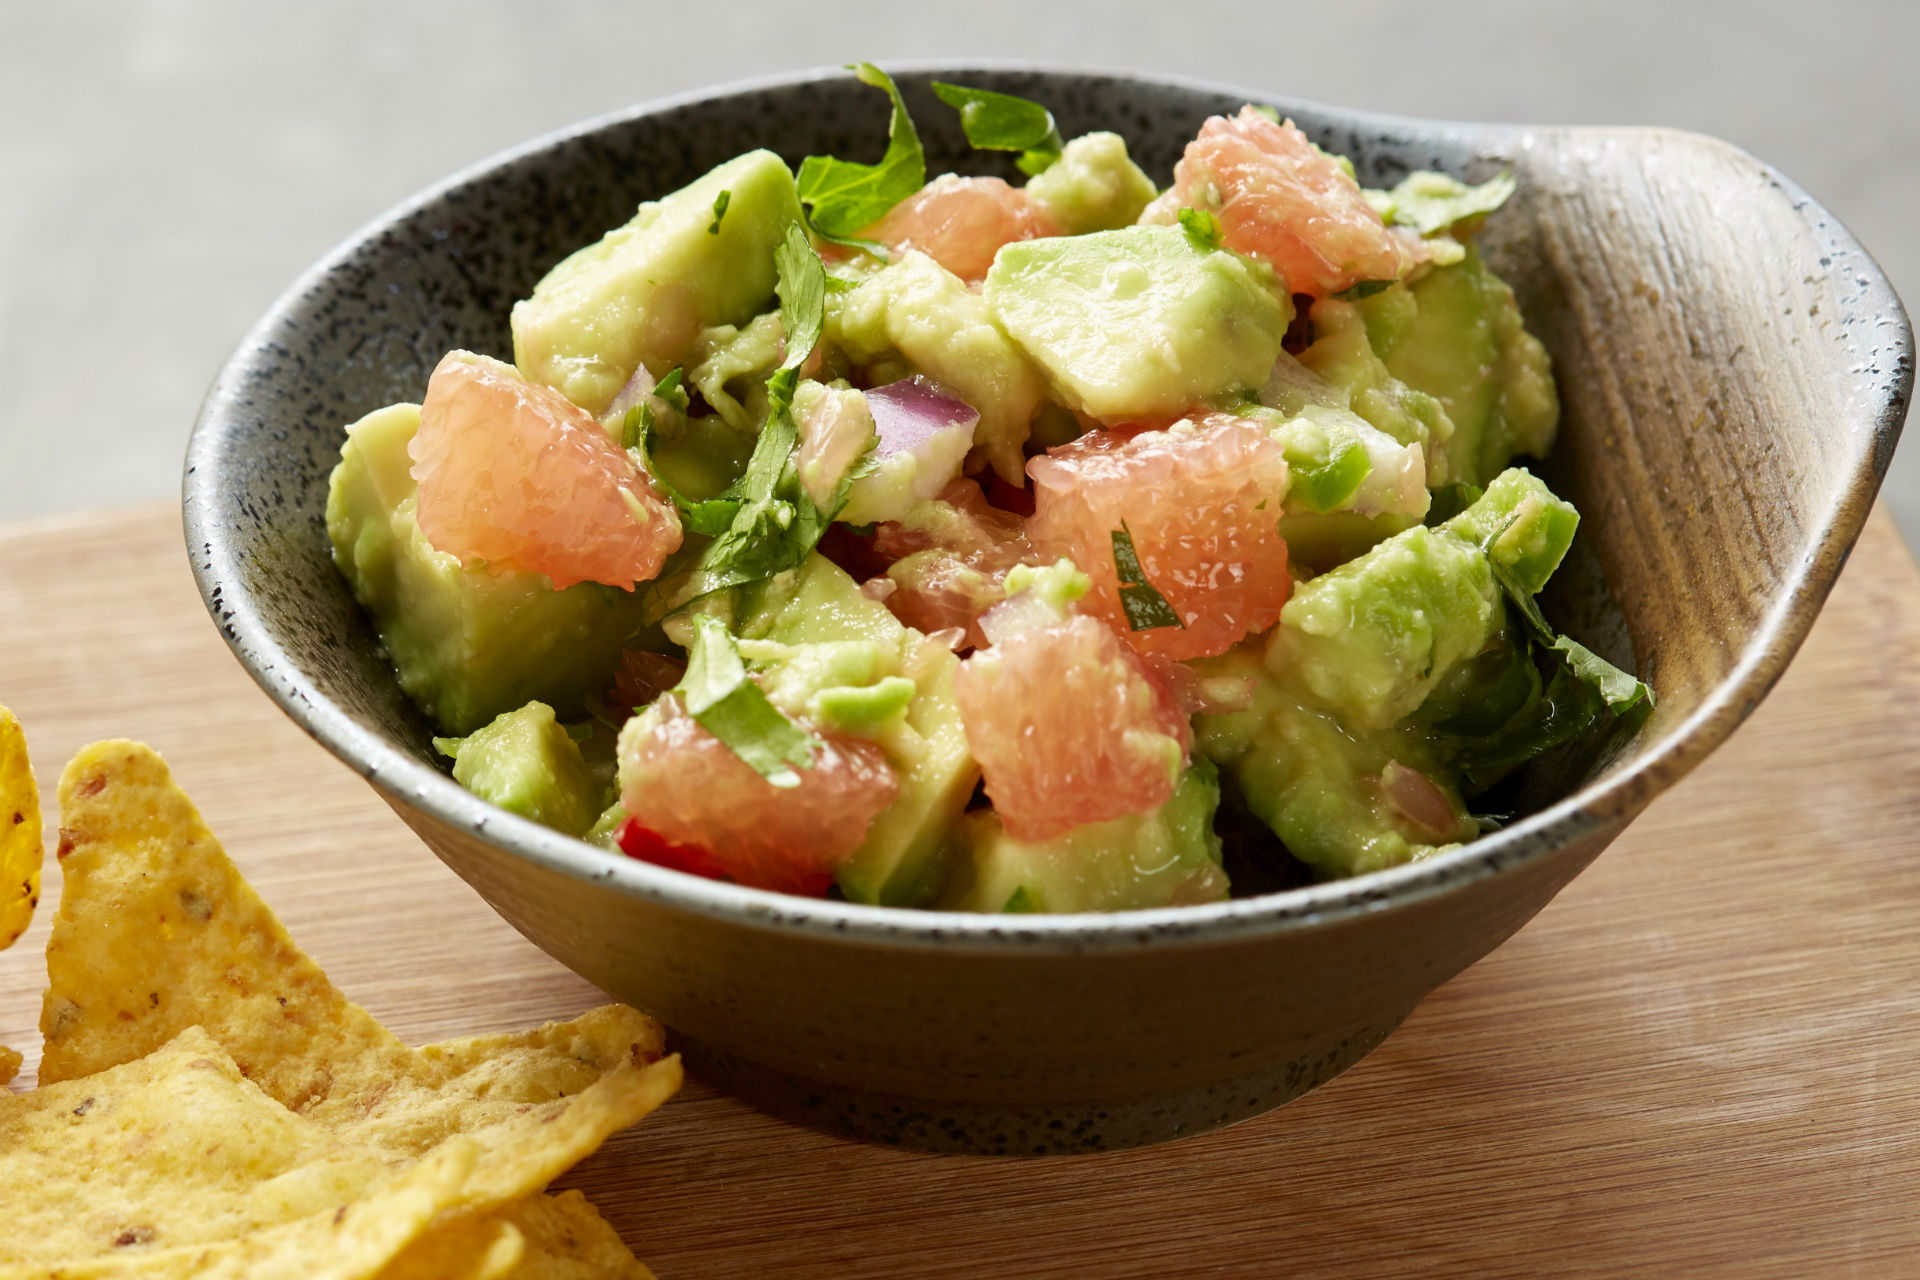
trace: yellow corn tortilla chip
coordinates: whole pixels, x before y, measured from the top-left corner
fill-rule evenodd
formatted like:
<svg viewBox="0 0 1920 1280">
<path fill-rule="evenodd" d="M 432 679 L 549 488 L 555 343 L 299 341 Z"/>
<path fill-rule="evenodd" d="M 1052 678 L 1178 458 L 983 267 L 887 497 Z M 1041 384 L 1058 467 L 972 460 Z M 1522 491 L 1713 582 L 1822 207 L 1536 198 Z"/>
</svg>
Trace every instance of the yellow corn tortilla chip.
<svg viewBox="0 0 1920 1280">
<path fill-rule="evenodd" d="M 440 1226 L 420 1238 L 379 1274 L 378 1280 L 543 1280 L 654 1280 L 651 1272 L 639 1263 L 584 1195 L 572 1189 L 559 1195 L 534 1195 L 488 1215 L 465 1218 Z"/>
<path fill-rule="evenodd" d="M 540 1125 L 538 1155 L 519 1153 L 500 1187 L 551 1170 L 526 1187 L 537 1187 L 670 1096 L 681 1080 L 678 1059 L 658 1060 L 665 1040 L 660 1024 L 625 1006 L 610 1006 L 524 1034 L 478 1037 L 418 1050 L 409 1048 L 341 993 L 297 946 L 229 860 L 157 754 L 142 744 L 120 741 L 86 747 L 70 762 L 60 782 L 61 828 L 58 852 L 66 882 L 48 946 L 49 987 L 42 1006 L 42 1081 L 70 1080 L 147 1053 L 189 1025 L 203 1026 L 268 1095 L 343 1139 L 402 1159 L 417 1156 L 453 1134 L 500 1129 L 485 1145 L 496 1150 Z M 496 1196 L 494 1175 L 482 1170 L 476 1194 Z"/>
<path fill-rule="evenodd" d="M 654 1020 L 618 1004 L 527 1032 L 471 1037 L 412 1050 L 344 996 L 299 949 L 227 857 L 156 752 L 138 743 L 108 742 L 84 749 L 69 764 L 60 783 L 63 894 L 48 946 L 49 987 L 43 1003 L 43 1082 L 73 1081 L 151 1051 L 189 1026 L 203 1026 L 265 1095 L 344 1144 L 402 1162 L 450 1143 L 472 1140 L 476 1163 L 458 1198 L 464 1212 L 445 1219 L 392 1263 L 396 1278 L 428 1274 L 539 1277 L 648 1275 L 584 1197 L 528 1195 L 670 1096 L 682 1081 L 678 1058 L 662 1058 L 665 1032 Z"/>
<path fill-rule="evenodd" d="M 39 794 L 27 752 L 24 734 L 16 717 L 6 706 L 0 706 L 0 951 L 12 945 L 27 928 L 38 900 L 43 849 Z"/>
<path fill-rule="evenodd" d="M 434 1223 L 459 1194 L 477 1153 L 472 1143 L 452 1142 L 369 1188 L 359 1199 L 325 1212 L 242 1236 L 206 1244 L 155 1249 L 134 1242 L 110 1255 L 54 1264 L 0 1268 L 1 1280 L 370 1280 Z"/>
<path fill-rule="evenodd" d="M 526 1246 L 524 1235 L 510 1223 L 493 1214 L 464 1217 L 431 1229 L 407 1247 L 378 1273 L 377 1280 L 500 1280 L 504 1277 L 519 1277 Z"/>
<path fill-rule="evenodd" d="M 302 1275 L 333 1253 L 357 1264 L 336 1274 L 371 1276 L 442 1215 L 462 1203 L 482 1148 L 470 1139 L 450 1142 L 405 1170 L 395 1171 L 375 1152 L 348 1146 L 265 1096 L 204 1031 L 192 1027 L 154 1054 L 85 1078 L 0 1098 L 0 1187 L 23 1189 L 7 1208 L 0 1238 L 0 1275 Z"/>
<path fill-rule="evenodd" d="M 587 1198 L 575 1189 L 557 1194 L 530 1197 L 501 1211 L 502 1219 L 514 1225 L 526 1241 L 526 1254 L 518 1269 L 510 1273 L 513 1280 L 654 1280 L 652 1273 L 634 1258 L 630 1250 Z"/>
<path fill-rule="evenodd" d="M 276 1103 L 242 1077 L 229 1056 L 203 1031 L 192 1027 L 154 1054 L 83 1079 L 0 1098 L 0 1187 L 33 1189 L 6 1213 L 6 1230 L 0 1233 L 0 1263 L 51 1262 L 137 1246 L 159 1248 L 221 1240 L 339 1207 L 388 1170 L 376 1154 L 350 1147 Z"/>
<path fill-rule="evenodd" d="M 0 1088 L 6 1085 L 16 1076 L 24 1060 L 19 1052 L 0 1045 Z"/>
</svg>

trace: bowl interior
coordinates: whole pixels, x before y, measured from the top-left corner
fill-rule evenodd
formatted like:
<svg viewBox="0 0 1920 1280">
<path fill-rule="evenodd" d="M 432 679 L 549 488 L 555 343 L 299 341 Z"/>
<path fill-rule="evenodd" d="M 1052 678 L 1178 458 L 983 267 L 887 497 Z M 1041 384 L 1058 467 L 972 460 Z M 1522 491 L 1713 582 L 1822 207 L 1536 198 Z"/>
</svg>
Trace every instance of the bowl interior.
<svg viewBox="0 0 1920 1280">
<path fill-rule="evenodd" d="M 1511 129 L 1369 116 L 1253 95 L 1276 104 L 1323 146 L 1351 155 L 1365 184 L 1388 185 L 1415 167 L 1476 179 L 1513 166 L 1521 192 L 1487 227 L 1480 243 L 1554 356 L 1564 408 L 1562 437 L 1545 475 L 1584 515 L 1581 533 L 1545 604 L 1559 626 L 1654 685 L 1662 709 L 1632 740 L 1588 744 L 1530 765 L 1511 799 L 1522 812 L 1560 807 L 1454 857 L 1484 857 L 1552 844 L 1555 822 L 1623 820 L 1721 739 L 1779 674 L 1858 532 L 1903 420 L 1912 362 L 1904 315 L 1872 262 L 1820 208 L 1751 157 L 1709 139 L 1649 131 Z M 424 717 L 407 701 L 330 558 L 324 528 L 326 485 L 348 422 L 395 400 L 417 400 L 443 352 L 458 345 L 511 358 L 508 311 L 558 259 L 629 218 L 636 203 L 668 192 L 743 150 L 766 145 L 795 164 L 808 153 L 875 159 L 886 141 L 884 98 L 842 74 L 822 73 L 676 101 L 589 124 L 474 168 L 378 221 L 310 272 L 264 319 L 214 385 L 189 452 L 186 496 L 190 551 L 211 610 L 256 678 L 307 727 L 389 791 L 460 816 Z M 898 74 L 934 172 L 1016 174 L 1004 156 L 971 151 L 927 81 L 946 77 L 1043 100 L 1066 135 L 1113 128 L 1162 183 L 1203 118 L 1249 100 L 1244 90 L 1117 75 L 969 66 Z M 506 818 L 489 838 L 551 848 L 548 834 Z"/>
</svg>

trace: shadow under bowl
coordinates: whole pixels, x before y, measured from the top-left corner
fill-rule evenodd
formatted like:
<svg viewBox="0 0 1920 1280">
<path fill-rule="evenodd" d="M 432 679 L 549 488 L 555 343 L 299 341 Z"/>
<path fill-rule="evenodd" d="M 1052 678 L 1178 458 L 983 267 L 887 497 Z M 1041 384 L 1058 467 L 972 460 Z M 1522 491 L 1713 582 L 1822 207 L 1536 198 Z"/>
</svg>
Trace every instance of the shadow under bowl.
<svg viewBox="0 0 1920 1280">
<path fill-rule="evenodd" d="M 672 1026 L 700 1070 L 774 1111 L 863 1138 L 955 1151 L 1038 1153 L 1118 1148 L 1198 1132 L 1272 1108 L 1336 1075 L 1385 1038 L 1423 996 L 1512 935 L 1659 793 L 1694 766 L 1751 712 L 1799 646 L 1864 522 L 1903 422 L 1912 379 L 1911 335 L 1901 306 L 1872 260 L 1829 214 L 1768 166 L 1717 140 L 1658 130 L 1436 124 L 1272 99 L 1322 146 L 1351 156 L 1369 186 L 1427 167 L 1475 180 L 1511 166 L 1520 192 L 1483 231 L 1481 245 L 1555 359 L 1565 423 L 1545 477 L 1583 513 L 1581 534 L 1546 603 L 1559 626 L 1652 684 L 1661 708 L 1634 736 L 1537 761 L 1518 782 L 1519 821 L 1458 851 L 1388 872 L 1206 906 L 1094 916 L 965 916 L 800 899 L 695 878 L 610 855 L 487 805 L 451 781 L 330 557 L 323 507 L 346 424 L 393 400 L 417 400 L 436 361 L 452 346 L 509 354 L 508 311 L 559 258 L 740 150 L 871 156 L 884 128 L 879 96 L 840 73 L 811 73 L 666 101 L 588 123 L 473 167 L 374 222 L 302 277 L 246 338 L 213 385 L 189 446 L 183 498 L 189 553 L 209 609 L 244 666 L 287 713 L 375 787 L 437 854 L 523 934 L 584 977 Z M 1159 77 L 990 65 L 903 68 L 897 76 L 921 129 L 931 171 L 999 172 L 1005 157 L 971 152 L 927 82 L 948 78 L 1046 101 L 1066 134 L 1113 128 L 1160 181 L 1204 118 L 1265 95 Z"/>
</svg>

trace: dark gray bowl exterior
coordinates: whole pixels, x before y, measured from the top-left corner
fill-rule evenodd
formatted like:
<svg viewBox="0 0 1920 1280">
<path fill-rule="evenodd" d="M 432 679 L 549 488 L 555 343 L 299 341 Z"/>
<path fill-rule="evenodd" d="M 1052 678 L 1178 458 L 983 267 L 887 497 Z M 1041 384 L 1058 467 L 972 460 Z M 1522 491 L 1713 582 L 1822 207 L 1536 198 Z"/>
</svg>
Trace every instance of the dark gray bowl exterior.
<svg viewBox="0 0 1920 1280">
<path fill-rule="evenodd" d="M 673 1026 L 709 1073 L 780 1111 L 859 1135 L 935 1148 L 1024 1153 L 1130 1145 L 1200 1131 L 1280 1104 L 1342 1070 L 1387 1035 L 1425 994 L 1508 938 L 1598 853 L 1648 801 L 1725 738 L 1773 683 L 1810 625 L 1865 517 L 1903 420 L 1912 377 L 1911 338 L 1898 299 L 1847 232 L 1783 178 L 1723 143 L 1670 133 L 1449 125 L 1364 115 L 1172 79 L 986 66 L 899 71 L 935 171 L 1008 172 L 995 157 L 970 154 L 926 81 L 949 77 L 1046 100 L 1066 133 L 1115 128 L 1160 181 L 1204 115 L 1273 100 L 1323 145 L 1352 155 L 1371 184 L 1422 166 L 1472 177 L 1515 166 L 1523 195 L 1487 228 L 1486 249 L 1555 355 L 1567 408 L 1564 439 L 1548 477 L 1586 513 L 1582 540 L 1550 605 L 1563 625 L 1654 683 L 1663 711 L 1632 740 L 1534 771 L 1531 816 L 1452 855 L 1346 882 L 1202 907 L 1087 917 L 977 917 L 804 900 L 716 883 L 613 857 L 481 803 L 448 778 L 330 559 L 323 523 L 326 483 L 347 423 L 392 400 L 418 399 L 433 364 L 453 345 L 510 355 L 507 311 L 557 259 L 629 217 L 633 207 L 749 147 L 872 156 L 884 134 L 880 96 L 838 73 L 817 73 L 681 99 L 592 122 L 471 169 L 371 225 L 302 278 L 246 339 L 213 386 L 189 448 L 184 494 L 188 549 L 210 610 L 245 667 L 297 722 L 368 779 L 435 851 L 513 925 L 576 972 Z M 1822 318 L 1775 316 L 1780 281 L 1804 268 Z M 1759 368 L 1797 359 L 1785 388 L 1727 384 L 1742 355 Z M 1662 343 L 1655 353 L 1617 350 L 1625 335 Z"/>
</svg>

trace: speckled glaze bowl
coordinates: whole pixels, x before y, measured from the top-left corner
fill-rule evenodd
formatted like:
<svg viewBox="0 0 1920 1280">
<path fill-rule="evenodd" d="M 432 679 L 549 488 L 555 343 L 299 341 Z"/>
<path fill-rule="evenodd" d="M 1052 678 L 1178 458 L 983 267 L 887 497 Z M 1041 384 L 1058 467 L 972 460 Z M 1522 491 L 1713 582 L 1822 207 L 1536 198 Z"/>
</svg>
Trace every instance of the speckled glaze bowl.
<svg viewBox="0 0 1920 1280">
<path fill-rule="evenodd" d="M 432 366 L 453 345 L 509 356 L 508 310 L 553 263 L 655 198 L 748 147 L 872 158 L 886 130 L 882 99 L 840 72 L 811 73 L 667 101 L 587 123 L 471 168 L 376 221 L 313 268 L 271 309 L 217 378 L 188 449 L 184 497 L 188 550 L 210 610 L 243 664 L 295 720 L 367 779 L 439 855 L 527 937 L 594 983 L 665 1020 L 708 1076 L 780 1113 L 870 1139 L 941 1149 L 1017 1153 L 1073 1152 L 1167 1140 L 1260 1113 L 1329 1080 L 1389 1035 L 1423 996 L 1506 939 L 1751 712 L 1798 647 L 1860 530 L 1899 433 L 1912 381 L 1911 331 L 1887 282 L 1846 230 L 1781 175 L 1727 144 L 1669 131 L 1468 126 L 1369 115 L 1169 78 L 991 66 L 898 69 L 934 171 L 1001 172 L 995 157 L 971 154 L 927 81 L 953 78 L 1048 102 L 1066 134 L 1115 128 L 1161 182 L 1205 115 L 1270 101 L 1381 186 L 1420 166 L 1476 180 L 1511 165 L 1521 188 L 1481 241 L 1555 359 L 1566 419 L 1546 478 L 1585 515 L 1577 546 L 1546 604 L 1560 626 L 1653 684 L 1661 711 L 1633 737 L 1538 761 L 1520 783 L 1520 821 L 1459 851 L 1387 873 L 1206 906 L 1097 916 L 973 916 L 864 907 L 743 889 L 617 858 L 486 805 L 452 783 L 330 559 L 322 509 L 346 423 L 387 402 L 419 399 Z"/>
</svg>

